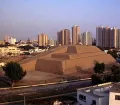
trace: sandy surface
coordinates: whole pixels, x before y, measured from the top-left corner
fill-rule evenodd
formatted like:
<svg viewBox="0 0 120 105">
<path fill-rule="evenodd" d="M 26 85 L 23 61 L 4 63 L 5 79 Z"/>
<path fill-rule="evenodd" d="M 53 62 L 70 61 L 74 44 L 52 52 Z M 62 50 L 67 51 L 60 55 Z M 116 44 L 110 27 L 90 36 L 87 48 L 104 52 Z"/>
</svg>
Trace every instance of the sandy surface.
<svg viewBox="0 0 120 105">
<path fill-rule="evenodd" d="M 34 81 L 47 80 L 55 78 L 63 77 L 61 75 L 53 74 L 54 73 L 49 73 L 38 71 L 28 71 L 27 74 L 23 79 L 23 81 Z"/>
<path fill-rule="evenodd" d="M 66 75 L 61 75 L 50 73 L 38 71 L 27 71 L 27 75 L 24 77 L 22 81 L 35 81 L 48 80 L 58 78 L 67 77 L 71 77 L 76 76 L 79 77 L 77 76 L 82 77 L 89 75 L 89 73 L 83 73 L 79 72 Z"/>
<path fill-rule="evenodd" d="M 20 81 L 16 83 L 15 82 L 15 86 L 16 86 L 31 85 L 44 83 L 59 82 L 62 80 L 63 82 L 63 78 L 67 78 L 68 81 L 69 79 L 72 80 L 75 78 L 73 77 L 81 77 L 78 79 L 83 78 L 89 78 L 90 76 L 90 74 L 84 74 L 79 72 L 67 75 L 61 75 L 50 73 L 38 71 L 27 71 L 27 75 Z"/>
<path fill-rule="evenodd" d="M 49 73 L 38 71 L 27 71 L 27 75 L 20 81 L 15 83 L 14 86 L 18 86 L 29 85 L 39 84 L 53 81 L 57 79 L 57 80 L 62 77 L 63 77 L 63 76 L 55 74 Z"/>
</svg>

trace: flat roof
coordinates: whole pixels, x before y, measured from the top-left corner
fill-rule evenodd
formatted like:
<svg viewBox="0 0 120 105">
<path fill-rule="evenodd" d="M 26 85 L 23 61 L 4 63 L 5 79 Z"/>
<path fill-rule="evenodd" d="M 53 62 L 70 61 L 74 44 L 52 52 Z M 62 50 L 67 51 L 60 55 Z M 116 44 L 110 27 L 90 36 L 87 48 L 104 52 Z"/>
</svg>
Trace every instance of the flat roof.
<svg viewBox="0 0 120 105">
<path fill-rule="evenodd" d="M 105 97 L 103 96 L 109 94 L 110 90 L 112 86 L 112 83 L 110 82 L 108 83 L 106 83 L 97 85 L 84 88 L 80 89 L 82 88 L 80 88 L 76 90 L 86 94 L 96 97 L 100 98 L 98 97 Z M 100 93 L 103 93 L 105 95 L 100 95 Z"/>
<path fill-rule="evenodd" d="M 113 83 L 113 86 L 110 90 L 110 92 L 120 93 L 120 82 L 118 83 Z"/>
</svg>

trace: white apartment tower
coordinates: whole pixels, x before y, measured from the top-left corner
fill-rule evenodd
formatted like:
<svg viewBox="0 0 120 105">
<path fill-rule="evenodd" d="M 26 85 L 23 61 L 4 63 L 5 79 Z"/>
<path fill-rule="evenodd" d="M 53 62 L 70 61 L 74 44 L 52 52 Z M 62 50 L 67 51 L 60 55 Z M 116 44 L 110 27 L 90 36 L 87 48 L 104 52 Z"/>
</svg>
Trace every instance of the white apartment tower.
<svg viewBox="0 0 120 105">
<path fill-rule="evenodd" d="M 85 45 L 92 45 L 92 37 L 91 33 L 86 31 L 86 32 L 83 33 L 82 38 L 82 44 Z"/>
</svg>

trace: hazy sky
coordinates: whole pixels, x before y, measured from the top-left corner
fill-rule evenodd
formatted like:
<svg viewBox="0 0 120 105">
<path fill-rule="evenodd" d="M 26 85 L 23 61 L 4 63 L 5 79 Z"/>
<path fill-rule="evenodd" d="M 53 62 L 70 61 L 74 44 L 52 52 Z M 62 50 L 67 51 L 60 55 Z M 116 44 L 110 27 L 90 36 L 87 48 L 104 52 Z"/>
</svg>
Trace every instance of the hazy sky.
<svg viewBox="0 0 120 105">
<path fill-rule="evenodd" d="M 37 34 L 40 33 L 45 33 L 49 35 L 49 38 L 56 38 L 56 32 L 60 30 L 66 28 L 71 29 L 72 26 L 76 24 L 80 26 L 81 30 L 81 32 L 87 31 L 91 31 L 94 36 L 95 36 L 96 26 L 100 25 L 114 27 L 114 26 L 120 28 L 120 0 L 0 0 L 0 39 L 3 39 L 5 35 L 8 35 L 16 37 L 18 39 L 27 39 L 28 37 L 33 38 L 37 38 Z"/>
</svg>

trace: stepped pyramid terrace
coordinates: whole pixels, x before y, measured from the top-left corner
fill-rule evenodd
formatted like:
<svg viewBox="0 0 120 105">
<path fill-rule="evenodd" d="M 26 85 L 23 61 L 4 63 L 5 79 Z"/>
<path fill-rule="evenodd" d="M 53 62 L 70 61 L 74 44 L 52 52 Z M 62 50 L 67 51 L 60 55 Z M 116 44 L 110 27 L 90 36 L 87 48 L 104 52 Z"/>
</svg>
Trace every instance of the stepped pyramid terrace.
<svg viewBox="0 0 120 105">
<path fill-rule="evenodd" d="M 46 55 L 46 56 L 41 57 L 36 60 L 35 69 L 35 70 L 39 71 L 52 73 L 59 74 L 69 74 L 74 73 L 80 71 L 84 72 L 93 71 L 93 68 L 96 61 L 101 62 L 105 62 L 103 63 L 108 64 L 115 63 L 115 59 L 110 55 L 105 53 L 95 46 L 90 46 L 76 45 L 72 45 L 74 46 L 69 46 L 61 47 L 61 48 L 57 50 L 57 49 L 52 52 L 49 54 L 48 54 L 49 56 Z"/>
</svg>

